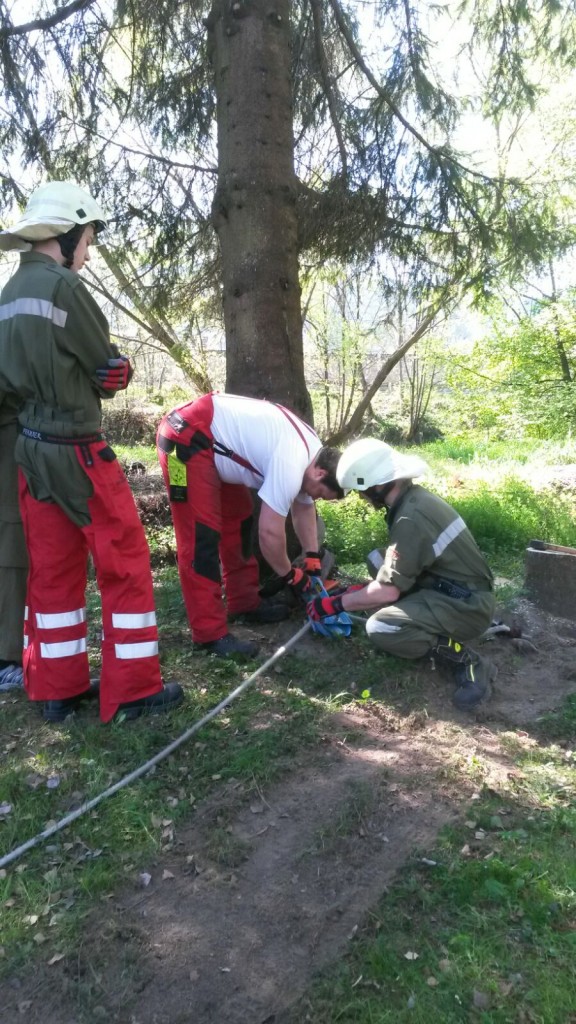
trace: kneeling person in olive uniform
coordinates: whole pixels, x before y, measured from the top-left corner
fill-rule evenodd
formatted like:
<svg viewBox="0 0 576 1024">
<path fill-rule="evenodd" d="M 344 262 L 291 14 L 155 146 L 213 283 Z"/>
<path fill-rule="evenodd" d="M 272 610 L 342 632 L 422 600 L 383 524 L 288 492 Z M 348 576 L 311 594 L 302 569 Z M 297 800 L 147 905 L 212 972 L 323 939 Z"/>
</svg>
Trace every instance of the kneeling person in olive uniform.
<svg viewBox="0 0 576 1024">
<path fill-rule="evenodd" d="M 375 580 L 362 587 L 354 587 L 328 598 L 317 598 L 308 605 L 308 614 L 315 619 L 341 612 L 379 608 L 367 621 L 366 630 L 374 644 L 382 651 L 404 658 L 435 657 L 453 667 L 457 686 L 452 699 L 456 706 L 464 710 L 472 709 L 489 694 L 494 668 L 465 644 L 478 637 L 489 627 L 494 611 L 493 580 L 492 573 L 465 523 L 455 510 L 440 498 L 412 482 L 429 468 L 419 457 L 398 453 L 384 442 L 374 439 L 364 439 L 354 443 L 342 453 L 337 469 L 337 481 L 345 490 L 357 489 L 377 508 L 385 508 L 389 535 L 388 548 L 370 553 L 367 560 Z"/>
</svg>

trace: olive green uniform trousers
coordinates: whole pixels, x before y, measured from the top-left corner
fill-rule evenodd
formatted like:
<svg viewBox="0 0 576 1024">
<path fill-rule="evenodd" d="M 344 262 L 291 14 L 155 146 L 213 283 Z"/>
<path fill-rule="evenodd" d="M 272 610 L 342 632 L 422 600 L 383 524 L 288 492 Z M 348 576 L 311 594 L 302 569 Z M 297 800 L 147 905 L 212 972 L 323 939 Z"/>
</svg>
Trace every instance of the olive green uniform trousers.
<svg viewBox="0 0 576 1024">
<path fill-rule="evenodd" d="M 0 409 L 0 660 L 20 663 L 22 659 L 23 631 L 28 561 L 18 503 L 18 485 L 17 468 L 14 458 L 14 450 L 17 434 L 17 425 L 15 420 L 3 423 Z"/>
</svg>

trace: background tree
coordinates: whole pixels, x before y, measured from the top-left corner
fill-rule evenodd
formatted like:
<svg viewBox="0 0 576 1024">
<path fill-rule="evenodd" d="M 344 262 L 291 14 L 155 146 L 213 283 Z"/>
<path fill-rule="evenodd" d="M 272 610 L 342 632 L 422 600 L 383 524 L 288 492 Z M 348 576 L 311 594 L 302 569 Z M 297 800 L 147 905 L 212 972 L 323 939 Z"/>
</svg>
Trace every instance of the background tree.
<svg viewBox="0 0 576 1024">
<path fill-rule="evenodd" d="M 0 123 L 4 169 L 0 188 L 6 204 L 46 174 L 78 177 L 95 190 L 115 213 L 118 245 L 107 256 L 109 268 L 138 316 L 144 311 L 154 336 L 179 359 L 199 388 L 207 383 L 202 367 L 187 359 L 187 346 L 215 292 L 220 294 L 227 340 L 227 387 L 284 401 L 305 415 L 311 412 L 304 377 L 298 267 L 308 270 L 328 260 L 368 262 L 385 253 L 408 265 L 419 309 L 425 293 L 444 294 L 447 287 L 486 290 L 529 263 L 538 267 L 568 236 L 551 188 L 483 168 L 456 148 L 456 130 L 472 102 L 500 131 L 534 105 L 547 66 L 569 65 L 575 55 L 573 5 L 569 0 L 540 0 L 530 5 L 479 0 L 458 6 L 469 22 L 461 44 L 488 69 L 474 99 L 442 75 L 445 23 L 438 32 L 436 5 L 391 0 L 375 7 L 375 24 L 359 22 L 360 7 L 316 0 L 234 0 L 205 6 L 198 0 L 75 0 L 56 9 L 45 0 L 30 4 L 34 16 L 20 25 L 13 23 L 10 3 L 0 0 L 0 50 L 7 96 Z"/>
<path fill-rule="evenodd" d="M 452 390 L 451 404 L 459 411 L 461 427 L 484 429 L 489 436 L 496 438 L 518 437 L 563 438 L 573 435 L 576 424 L 576 291 L 567 288 L 563 294 L 546 294 L 539 288 L 530 295 L 508 295 L 506 302 L 494 300 L 490 306 L 487 327 L 465 359 L 454 354 L 446 369 L 447 381 Z"/>
</svg>

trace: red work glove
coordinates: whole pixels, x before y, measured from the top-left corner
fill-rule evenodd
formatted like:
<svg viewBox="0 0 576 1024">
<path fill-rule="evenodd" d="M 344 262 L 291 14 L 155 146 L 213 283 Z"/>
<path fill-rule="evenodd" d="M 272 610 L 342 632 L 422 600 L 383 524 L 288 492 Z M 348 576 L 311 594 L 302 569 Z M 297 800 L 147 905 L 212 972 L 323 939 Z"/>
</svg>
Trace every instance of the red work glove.
<svg viewBox="0 0 576 1024">
<path fill-rule="evenodd" d="M 293 567 L 283 578 L 284 583 L 288 584 L 292 589 L 293 593 L 305 604 L 308 600 L 311 594 L 311 577 L 300 568 Z"/>
<path fill-rule="evenodd" d="M 306 604 L 306 612 L 309 618 L 314 621 L 318 621 L 326 617 L 340 614 L 343 610 L 342 596 L 338 595 L 333 597 L 317 597 L 313 599 Z"/>
<path fill-rule="evenodd" d="M 131 379 L 133 373 L 129 359 L 124 356 L 109 359 L 106 366 L 96 370 L 96 375 L 99 379 L 102 387 L 107 390 L 113 391 L 117 391 L 126 389 Z"/>
<path fill-rule="evenodd" d="M 321 562 L 320 553 L 316 551 L 306 551 L 303 566 L 305 572 L 314 575 L 321 576 Z"/>
</svg>

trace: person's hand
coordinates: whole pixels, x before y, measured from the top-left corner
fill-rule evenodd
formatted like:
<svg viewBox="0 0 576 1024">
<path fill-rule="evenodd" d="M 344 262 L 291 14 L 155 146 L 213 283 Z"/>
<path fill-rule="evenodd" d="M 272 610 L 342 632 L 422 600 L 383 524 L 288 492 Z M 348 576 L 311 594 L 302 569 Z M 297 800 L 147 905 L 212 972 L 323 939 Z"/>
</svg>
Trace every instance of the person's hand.
<svg viewBox="0 0 576 1024">
<path fill-rule="evenodd" d="M 306 611 L 308 618 L 314 621 L 319 621 L 328 616 L 332 616 L 340 614 L 343 610 L 342 596 L 337 595 L 330 597 L 317 597 L 309 601 L 306 605 Z"/>
<path fill-rule="evenodd" d="M 291 587 L 292 591 L 299 599 L 302 603 L 306 603 L 310 598 L 312 591 L 312 581 L 309 575 L 300 568 L 294 567 L 283 577 L 284 582 Z"/>
<path fill-rule="evenodd" d="M 106 390 L 117 391 L 126 389 L 131 379 L 133 373 L 129 359 L 125 356 L 109 359 L 105 367 L 97 368 L 96 375 L 99 379 L 101 386 Z"/>
<path fill-rule="evenodd" d="M 321 562 L 320 553 L 317 551 L 305 551 L 305 558 L 303 564 L 303 569 L 307 574 L 321 576 Z"/>
<path fill-rule="evenodd" d="M 346 587 L 338 587 L 331 590 L 328 596 L 324 597 L 317 597 L 307 603 L 306 610 L 308 617 L 315 621 L 317 621 L 327 616 L 337 615 L 344 611 L 342 598 L 345 594 L 364 589 L 365 584 L 356 584 Z"/>
</svg>

